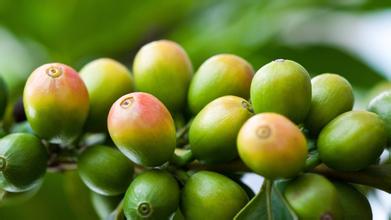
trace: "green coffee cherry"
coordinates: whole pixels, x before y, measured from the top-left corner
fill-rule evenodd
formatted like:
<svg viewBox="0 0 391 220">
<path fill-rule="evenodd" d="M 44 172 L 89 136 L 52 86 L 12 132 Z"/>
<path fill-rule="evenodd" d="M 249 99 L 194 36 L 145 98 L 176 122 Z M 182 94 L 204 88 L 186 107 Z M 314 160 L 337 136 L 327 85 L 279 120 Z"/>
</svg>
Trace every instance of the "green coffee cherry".
<svg viewBox="0 0 391 220">
<path fill-rule="evenodd" d="M 46 170 L 48 158 L 48 154 L 46 149 L 38 138 L 30 134 L 16 133 L 15 134 L 11 134 L 5 137 L 0 140 L 0 188 L 10 192 L 22 192 L 31 189 L 40 182 Z"/>
<path fill-rule="evenodd" d="M 239 130 L 246 120 L 252 116 L 251 107 L 249 103 L 242 98 L 234 96 L 223 96 L 211 102 L 194 118 L 189 131 L 189 138 L 191 149 L 195 158 L 207 163 L 214 163 L 227 162 L 234 159 L 238 156 L 236 144 L 236 137 Z"/>
<path fill-rule="evenodd" d="M 251 80 L 254 74 L 254 71 L 251 65 L 244 59 L 238 56 L 230 54 L 220 54 L 212 57 L 205 61 L 199 68 L 191 82 L 188 95 L 189 107 L 193 114 L 196 114 L 210 102 L 215 99 L 222 96 L 231 95 L 238 96 L 248 100 L 249 97 Z"/>
<path fill-rule="evenodd" d="M 178 208 L 180 196 L 180 191 L 178 183 L 172 175 L 165 171 L 151 170 L 143 173 L 136 177 L 129 187 L 124 198 L 124 205 L 123 207 L 126 218 L 134 220 L 142 219 L 149 220 L 161 220 L 168 219 Z"/>
<path fill-rule="evenodd" d="M 295 123 L 299 123 L 303 121 L 309 111 L 311 104 L 311 80 L 307 71 L 299 64 L 293 61 L 289 60 L 278 59 L 267 64 L 257 71 L 251 84 L 251 99 L 255 113 L 269 112 L 273 112 L 281 114 L 287 117 Z"/>
<path fill-rule="evenodd" d="M 133 92 L 134 88 L 133 82 L 133 78 L 128 69 L 120 63 L 112 59 L 106 58 L 102 58 L 93 61 L 85 65 L 80 72 L 80 76 L 86 85 L 89 95 L 90 105 L 90 109 L 86 124 L 86 129 L 92 131 L 105 132 L 107 129 L 107 117 L 111 106 L 117 99 L 126 94 Z"/>
<path fill-rule="evenodd" d="M 377 114 L 385 123 L 388 138 L 388 142 L 391 143 L 391 91 L 387 91 L 382 93 L 381 93 L 370 101 L 368 108 L 368 110 Z"/>
<path fill-rule="evenodd" d="M 309 112 L 305 121 L 305 125 L 309 128 L 310 132 L 317 135 L 320 131 L 326 124 L 339 115 L 345 112 L 352 110 L 354 102 L 353 90 L 349 82 L 344 78 L 336 74 L 332 74 L 326 73 L 327 74 L 322 74 L 315 77 L 311 80 L 312 88 L 312 98 L 311 107 Z"/>
<path fill-rule="evenodd" d="M 374 113 L 365 111 L 350 111 L 340 115 L 324 127 L 321 132 L 317 141 L 317 146 L 321 160 L 328 166 L 335 169 L 345 171 L 356 171 L 362 169 L 375 162 L 382 152 L 386 144 L 387 138 L 386 126 L 379 116 Z"/>
<path fill-rule="evenodd" d="M 133 67 L 136 90 L 149 93 L 155 96 L 166 105 L 171 112 L 178 112 L 184 109 L 186 105 L 186 98 L 189 85 L 193 72 L 191 61 L 182 47 L 174 42 L 166 40 L 158 40 L 144 45 L 138 52 L 134 60 Z"/>
<path fill-rule="evenodd" d="M 205 219 L 206 215 L 210 219 L 231 220 L 245 205 L 248 201 L 248 197 L 245 191 L 236 183 L 230 179 L 218 173 L 207 171 L 200 171 L 190 177 L 182 191 L 181 210 L 183 213 L 186 220 L 200 220 Z"/>
<path fill-rule="evenodd" d="M 118 150 L 105 146 L 93 146 L 82 153 L 78 161 L 78 170 L 81 178 L 86 185 L 93 191 L 102 195 L 111 196 L 118 195 L 124 193 L 132 180 L 134 169 L 132 162 L 120 152 Z"/>
<path fill-rule="evenodd" d="M 92 191 L 91 194 L 91 198 L 92 204 L 96 212 L 101 219 L 107 219 L 108 216 L 114 211 L 121 201 L 123 197 L 123 195 L 111 196 L 106 196 L 96 193 Z"/>
<path fill-rule="evenodd" d="M 136 92 L 123 96 L 114 103 L 110 111 L 108 119 L 108 128 L 111 138 L 119 149 L 130 159 L 135 163 L 150 167 L 159 166 L 167 162 L 173 156 L 176 144 L 176 132 L 174 122 L 169 111 L 158 99 L 148 93 Z"/>
<path fill-rule="evenodd" d="M 340 182 L 332 182 L 336 188 L 338 192 L 338 196 L 343 209 L 344 215 L 344 219 L 349 220 L 349 219 L 360 220 L 372 220 L 372 212 L 371 207 L 367 198 L 360 192 L 351 185 L 346 183 Z"/>
<path fill-rule="evenodd" d="M 321 175 L 313 174 L 304 174 L 290 181 L 283 194 L 291 207 L 300 219 L 329 219 L 336 220 L 343 219 L 343 208 L 340 202 L 338 191 L 331 182 Z"/>
<path fill-rule="evenodd" d="M 306 139 L 298 127 L 286 117 L 275 113 L 261 113 L 252 117 L 243 125 L 238 134 L 237 139 L 237 143 L 239 155 L 243 162 L 251 169 L 255 172 L 269 179 L 294 177 L 303 169 L 308 152 Z"/>
<path fill-rule="evenodd" d="M 3 117 L 7 106 L 8 94 L 7 87 L 1 75 L 0 76 L 0 121 Z"/>
<path fill-rule="evenodd" d="M 81 132 L 88 114 L 89 105 L 88 92 L 83 82 L 75 70 L 68 66 L 58 63 L 52 63 L 40 66 L 30 75 L 24 89 L 24 106 L 27 118 L 32 128 L 37 135 L 54 143 L 63 144 L 68 144 L 77 138 Z"/>
</svg>

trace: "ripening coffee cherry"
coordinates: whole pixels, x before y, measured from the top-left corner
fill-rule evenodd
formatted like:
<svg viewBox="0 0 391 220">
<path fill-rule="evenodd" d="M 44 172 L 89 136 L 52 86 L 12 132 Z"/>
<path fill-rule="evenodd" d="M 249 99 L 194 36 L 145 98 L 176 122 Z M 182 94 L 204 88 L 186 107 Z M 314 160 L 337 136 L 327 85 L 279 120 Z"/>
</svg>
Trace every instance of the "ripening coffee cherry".
<svg viewBox="0 0 391 220">
<path fill-rule="evenodd" d="M 179 186 L 176 180 L 172 175 L 165 171 L 151 170 L 143 173 L 136 177 L 129 187 L 125 195 L 123 208 L 126 218 L 134 220 L 142 219 L 149 220 L 168 220 L 171 215 L 176 211 L 179 205 L 180 195 L 180 191 Z"/>
<path fill-rule="evenodd" d="M 289 182 L 285 189 L 284 194 L 285 197 L 290 206 L 300 219 L 319 219 L 324 220 L 328 219 L 337 220 L 343 219 L 343 208 L 340 201 L 339 195 L 337 190 L 331 182 L 323 176 L 316 174 L 311 174 L 307 173 L 297 177 Z"/>
<path fill-rule="evenodd" d="M 195 158 L 206 163 L 214 163 L 227 162 L 233 160 L 238 156 L 236 142 L 236 137 L 238 132 L 245 121 L 253 115 L 250 104 L 245 99 L 234 96 L 223 96 L 211 102 L 194 118 L 189 131 L 189 138 L 191 149 Z"/>
<path fill-rule="evenodd" d="M 176 144 L 176 132 L 174 122 L 170 113 L 164 105 L 155 97 L 147 93 L 135 92 L 126 95 L 117 100 L 113 105 L 108 116 L 108 129 L 111 137 L 115 144 L 120 150 L 124 154 L 135 163 L 142 165 L 151 167 L 161 165 L 170 160 L 174 152 Z"/>
<path fill-rule="evenodd" d="M 304 166 L 308 152 L 306 139 L 298 127 L 286 117 L 275 113 L 261 113 L 252 117 L 243 125 L 238 134 L 237 141 L 239 156 L 246 165 L 255 172 L 269 179 L 293 177 L 299 173 Z"/>
<path fill-rule="evenodd" d="M 88 92 L 85 85 L 76 71 L 66 65 L 58 63 L 51 63 L 40 66 L 32 73 L 28 79 L 24 89 L 24 106 L 27 118 L 32 128 L 37 135 L 54 143 L 67 144 L 73 141 L 81 132 L 88 114 L 89 104 Z"/>
<path fill-rule="evenodd" d="M 389 145 L 391 142 L 391 90 L 379 94 L 379 95 L 373 98 L 370 102 L 368 107 L 368 111 L 370 111 L 376 113 L 385 123 L 388 139 Z"/>
<path fill-rule="evenodd" d="M 244 59 L 238 56 L 230 54 L 220 54 L 212 57 L 205 61 L 200 67 L 194 76 L 190 84 L 188 96 L 189 107 L 193 114 L 196 114 L 210 102 L 215 99 L 222 96 L 231 95 L 238 96 L 248 100 L 250 93 L 250 86 L 254 71 L 251 65 Z"/>
<path fill-rule="evenodd" d="M 278 59 L 265 65 L 257 71 L 251 84 L 251 100 L 255 113 L 269 112 L 273 112 L 281 114 L 287 117 L 295 123 L 299 123 L 303 121 L 309 111 L 311 104 L 311 80 L 309 75 L 305 68 L 296 62 L 290 60 Z"/>
<path fill-rule="evenodd" d="M 372 220 L 372 212 L 370 204 L 367 198 L 360 192 L 351 185 L 347 183 L 341 182 L 333 182 L 333 183 L 337 190 L 339 199 L 342 206 L 344 215 L 344 219 L 349 220 L 349 219 L 360 220 Z"/>
<path fill-rule="evenodd" d="M 339 115 L 345 112 L 352 110 L 354 102 L 353 90 L 350 84 L 346 79 L 341 76 L 335 74 L 325 73 L 327 74 L 322 74 L 315 77 L 311 80 L 312 88 L 312 98 L 311 107 L 306 119 L 305 124 L 312 134 L 318 134 L 320 131 L 326 124 Z"/>
<path fill-rule="evenodd" d="M 386 144 L 387 139 L 386 126 L 379 116 L 374 113 L 365 111 L 350 111 L 340 115 L 334 119 L 324 127 L 319 135 L 317 142 L 317 146 L 319 153 L 320 159 L 328 166 L 335 169 L 345 171 L 356 171 L 365 168 L 376 161 L 382 152 Z"/>
<path fill-rule="evenodd" d="M 200 171 L 190 177 L 182 191 L 181 210 L 186 220 L 198 220 L 209 219 L 230 220 L 248 203 L 248 197 L 245 191 L 234 181 L 218 173 L 207 171 Z"/>
<path fill-rule="evenodd" d="M 106 146 L 93 146 L 84 151 L 81 155 L 78 161 L 78 171 L 81 178 L 86 185 L 93 191 L 100 194 L 108 196 L 113 196 L 121 194 L 125 192 L 132 179 L 134 171 L 134 167 L 132 162 L 120 152 L 116 149 Z"/>
<path fill-rule="evenodd" d="M 19 192 L 31 189 L 40 182 L 46 171 L 48 156 L 48 152 L 39 139 L 32 134 L 16 133 L 4 137 L 0 141 L 0 188 L 12 192 Z"/>
<path fill-rule="evenodd" d="M 133 78 L 129 70 L 122 64 L 110 58 L 99 58 L 85 65 L 80 71 L 80 75 L 86 86 L 89 94 L 90 106 L 89 114 L 85 126 L 87 130 L 97 132 L 105 132 L 107 129 L 107 118 L 110 108 L 115 101 L 122 96 L 134 91 Z"/>
<path fill-rule="evenodd" d="M 0 119 L 1 121 L 3 117 L 7 106 L 8 94 L 6 83 L 4 81 L 1 75 L 0 76 Z"/>
<path fill-rule="evenodd" d="M 188 88 L 193 72 L 191 61 L 185 51 L 181 46 L 174 42 L 166 40 L 158 40 L 144 45 L 138 52 L 134 60 L 133 67 L 135 84 L 137 91 L 146 92 L 155 96 L 164 103 L 167 108 L 172 112 L 179 112 L 185 108 Z"/>
</svg>

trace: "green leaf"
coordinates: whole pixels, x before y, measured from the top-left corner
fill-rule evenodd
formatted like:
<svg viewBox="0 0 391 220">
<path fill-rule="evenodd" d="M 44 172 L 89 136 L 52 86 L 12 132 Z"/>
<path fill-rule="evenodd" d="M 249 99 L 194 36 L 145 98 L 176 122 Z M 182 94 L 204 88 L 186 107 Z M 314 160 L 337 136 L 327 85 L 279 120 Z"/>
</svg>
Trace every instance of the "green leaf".
<svg viewBox="0 0 391 220">
<path fill-rule="evenodd" d="M 266 188 L 264 183 L 261 190 L 234 218 L 236 220 L 243 220 L 264 219 L 268 219 L 267 208 Z M 285 187 L 287 181 L 275 181 L 272 190 L 272 204 L 273 220 L 296 220 L 298 219 L 285 200 L 282 194 L 283 190 Z"/>
</svg>

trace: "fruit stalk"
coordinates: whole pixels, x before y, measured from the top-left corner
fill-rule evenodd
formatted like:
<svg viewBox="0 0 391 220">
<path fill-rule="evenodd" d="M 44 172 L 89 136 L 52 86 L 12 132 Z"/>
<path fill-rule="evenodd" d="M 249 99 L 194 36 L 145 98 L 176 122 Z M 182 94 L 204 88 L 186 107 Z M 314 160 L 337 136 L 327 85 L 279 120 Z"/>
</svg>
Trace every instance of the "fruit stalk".
<svg viewBox="0 0 391 220">
<path fill-rule="evenodd" d="M 272 220 L 275 218 L 273 218 L 272 201 L 272 192 L 273 180 L 267 179 L 265 179 L 266 198 L 267 212 L 268 220 Z"/>
</svg>

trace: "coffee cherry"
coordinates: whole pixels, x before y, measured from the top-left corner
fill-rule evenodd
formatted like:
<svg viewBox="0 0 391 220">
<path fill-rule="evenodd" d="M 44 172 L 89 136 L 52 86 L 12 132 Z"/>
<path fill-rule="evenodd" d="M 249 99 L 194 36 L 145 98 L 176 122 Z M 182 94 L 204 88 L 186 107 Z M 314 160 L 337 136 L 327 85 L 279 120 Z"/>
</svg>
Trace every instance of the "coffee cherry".
<svg viewBox="0 0 391 220">
<path fill-rule="evenodd" d="M 169 112 L 163 104 L 156 98 L 148 93 L 136 92 L 123 96 L 114 103 L 110 111 L 108 118 L 108 129 L 111 137 L 116 145 L 129 159 L 138 164 L 146 166 L 158 166 L 163 164 L 170 160 L 174 152 L 176 144 L 176 134 L 174 122 Z"/>
<path fill-rule="evenodd" d="M 248 201 L 248 197 L 245 191 L 236 183 L 230 179 L 218 173 L 207 171 L 200 171 L 190 177 L 182 191 L 181 210 L 183 213 L 186 220 L 200 220 L 205 219 L 206 215 L 210 219 L 231 220 L 244 206 Z"/>
<path fill-rule="evenodd" d="M 0 140 L 0 188 L 10 192 L 19 192 L 31 189 L 40 182 L 42 177 L 45 173 L 47 165 L 48 157 L 47 151 L 38 138 L 30 134 L 18 133 L 12 134 L 5 137 Z"/>
<path fill-rule="evenodd" d="M 287 117 L 295 123 L 299 123 L 303 121 L 309 111 L 311 104 L 311 83 L 309 74 L 301 65 L 293 61 L 289 60 L 278 59 L 267 64 L 257 71 L 251 84 L 251 100 L 255 113 L 269 112 L 273 112 L 281 114 Z"/>
<path fill-rule="evenodd" d="M 381 93 L 370 101 L 368 108 L 368 112 L 369 111 L 376 113 L 385 123 L 388 139 L 389 145 L 391 142 L 391 91 L 388 91 Z"/>
<path fill-rule="evenodd" d="M 212 57 L 205 61 L 199 68 L 191 82 L 188 95 L 189 109 L 196 115 L 200 110 L 210 102 L 215 99 L 222 96 L 231 95 L 238 96 L 248 100 L 251 81 L 254 74 L 254 71 L 251 65 L 245 60 L 238 56 L 230 54 L 220 54 Z"/>
<path fill-rule="evenodd" d="M 190 220 L 207 219 L 219 219 L 224 220 L 232 219 L 248 201 L 248 197 L 245 191 L 236 183 L 230 179 L 218 173 L 207 171 L 201 171 L 190 177 L 182 191 L 181 210 L 186 219 Z"/>
<path fill-rule="evenodd" d="M 365 111 L 350 111 L 340 115 L 324 127 L 321 132 L 317 141 L 317 146 L 321 160 L 328 166 L 335 169 L 345 171 L 356 171 L 362 169 L 375 162 L 382 152 L 386 144 L 387 136 L 385 123 L 381 119 L 379 116 L 374 113 Z"/>
<path fill-rule="evenodd" d="M 180 196 L 180 191 L 178 183 L 172 175 L 165 171 L 151 170 L 143 173 L 136 177 L 129 187 L 125 195 L 123 208 L 126 218 L 129 219 L 163 220 L 168 219 L 178 208 Z"/>
<path fill-rule="evenodd" d="M 133 82 L 133 78 L 128 69 L 120 63 L 114 60 L 107 58 L 102 58 L 93 61 L 85 65 L 80 72 L 80 76 L 84 82 L 88 90 L 90 103 L 90 111 L 87 119 L 86 126 L 87 130 L 93 131 L 104 132 L 107 130 L 107 117 L 111 106 L 117 99 L 126 94 L 133 92 L 134 88 Z"/>
<path fill-rule="evenodd" d="M 84 183 L 93 191 L 100 194 L 108 196 L 112 196 L 121 194 L 125 192 L 132 179 L 134 170 L 132 162 L 120 152 L 117 150 L 107 146 L 94 146 L 83 152 L 78 161 L 78 168 L 79 174 Z"/>
<path fill-rule="evenodd" d="M 171 112 L 179 112 L 185 108 L 188 88 L 193 72 L 191 61 L 182 47 L 174 42 L 166 40 L 158 40 L 144 45 L 138 52 L 134 60 L 133 67 L 136 88 L 138 91 L 150 93 L 155 96 L 166 105 Z"/>
<path fill-rule="evenodd" d="M 246 120 L 252 116 L 251 107 L 249 103 L 242 98 L 234 96 L 223 96 L 211 102 L 196 116 L 191 125 L 189 132 L 189 138 L 191 149 L 195 157 L 200 160 L 207 163 L 214 163 L 227 162 L 233 160 L 238 156 L 236 144 L 236 137 L 239 130 Z"/>
<path fill-rule="evenodd" d="M 68 66 L 58 63 L 53 63 L 40 66 L 30 75 L 24 89 L 24 105 L 26 114 L 29 122 L 34 131 L 37 135 L 54 143 L 67 144 L 73 141 L 80 133 L 88 114 L 89 105 L 88 94 L 87 90 L 83 82 L 75 70 Z"/>
<path fill-rule="evenodd" d="M 309 128 L 310 132 L 314 134 L 318 134 L 323 127 L 329 122 L 337 116 L 345 112 L 352 110 L 354 102 L 353 90 L 349 82 L 344 78 L 336 74 L 332 74 L 326 73 L 327 74 L 322 74 L 315 77 L 311 80 L 312 88 L 312 98 L 311 107 L 309 112 L 305 121 L 305 125 Z"/>
<path fill-rule="evenodd" d="M 347 219 L 362 220 L 372 220 L 372 212 L 371 207 L 367 198 L 360 192 L 351 185 L 346 183 L 340 182 L 333 182 L 333 183 L 337 190 L 339 199 L 342 206 L 344 215 L 344 219 L 349 220 Z"/>
<path fill-rule="evenodd" d="M 250 169 L 266 178 L 274 179 L 275 178 L 285 178 L 292 177 L 299 173 L 304 166 L 308 151 L 306 140 L 304 136 L 296 125 L 284 116 L 274 113 L 261 113 L 250 118 L 239 131 L 237 139 L 238 151 L 241 159 Z"/>
<path fill-rule="evenodd" d="M 313 174 L 304 174 L 294 179 L 287 185 L 283 194 L 290 206 L 300 219 L 319 219 L 324 220 L 329 219 L 336 220 L 343 219 L 343 208 L 340 202 L 338 191 L 331 182 L 321 175 Z"/>
</svg>

